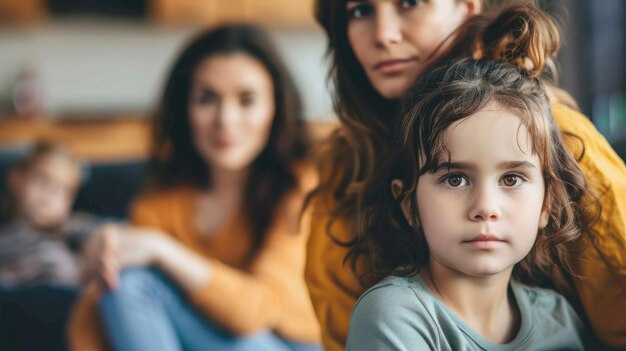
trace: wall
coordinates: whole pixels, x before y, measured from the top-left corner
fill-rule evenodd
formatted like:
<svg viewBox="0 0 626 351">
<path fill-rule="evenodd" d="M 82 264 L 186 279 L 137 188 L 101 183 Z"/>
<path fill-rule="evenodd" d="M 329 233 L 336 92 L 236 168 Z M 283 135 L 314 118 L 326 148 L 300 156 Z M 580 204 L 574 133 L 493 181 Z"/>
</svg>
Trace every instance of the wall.
<svg viewBox="0 0 626 351">
<path fill-rule="evenodd" d="M 103 114 L 123 112 L 148 113 L 153 107 L 160 93 L 167 70 L 184 42 L 200 27 L 162 27 L 143 22 L 83 18 L 78 20 L 64 20 L 30 27 L 0 28 L 0 113 L 10 113 L 12 91 L 19 72 L 26 67 L 32 67 L 36 73 L 43 91 L 44 113 L 50 115 L 79 114 Z M 307 118 L 319 118 L 327 115 L 332 109 L 327 87 L 326 76 L 327 70 L 324 55 L 326 42 L 321 30 L 311 26 L 292 29 L 285 27 L 269 29 L 291 70 L 305 100 L 305 114 Z"/>
</svg>

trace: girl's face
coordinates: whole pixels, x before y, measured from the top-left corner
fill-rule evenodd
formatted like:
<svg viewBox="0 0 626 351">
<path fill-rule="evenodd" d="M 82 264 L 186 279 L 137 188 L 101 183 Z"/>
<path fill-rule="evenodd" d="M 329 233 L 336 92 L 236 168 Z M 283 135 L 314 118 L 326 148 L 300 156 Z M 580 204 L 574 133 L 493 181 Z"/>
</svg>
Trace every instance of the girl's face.
<svg viewBox="0 0 626 351">
<path fill-rule="evenodd" d="M 544 198 L 544 182 L 539 157 L 532 153 L 532 144 L 526 128 L 517 115 L 500 108 L 491 106 L 451 125 L 445 135 L 445 144 L 450 154 L 450 163 L 444 163 L 434 175 L 429 172 L 420 177 L 416 192 L 420 222 L 429 247 L 431 271 L 442 270 L 457 275 L 476 277 L 484 277 L 510 273 L 514 265 L 525 257 L 533 246 L 539 229 L 547 225 L 547 213 L 542 210 Z"/>
<path fill-rule="evenodd" d="M 217 54 L 207 58 L 199 64 L 194 73 L 189 103 L 189 114 L 192 138 L 195 146 L 200 154 L 213 170 L 238 171 L 247 168 L 264 149 L 269 139 L 275 108 L 273 82 L 269 72 L 257 59 L 243 53 Z"/>
<path fill-rule="evenodd" d="M 47 229 L 59 226 L 69 217 L 70 213 L 80 181 L 80 171 L 74 162 L 58 156 L 43 156 L 34 163 L 29 169 L 16 174 L 12 186 L 15 190 L 20 217 L 38 228 Z"/>
<path fill-rule="evenodd" d="M 349 17 L 347 30 L 349 42 L 356 57 L 374 88 L 387 99 L 399 99 L 412 83 L 422 74 L 432 55 L 438 47 L 464 19 L 479 12 L 480 0 L 346 0 L 346 9 Z"/>
</svg>

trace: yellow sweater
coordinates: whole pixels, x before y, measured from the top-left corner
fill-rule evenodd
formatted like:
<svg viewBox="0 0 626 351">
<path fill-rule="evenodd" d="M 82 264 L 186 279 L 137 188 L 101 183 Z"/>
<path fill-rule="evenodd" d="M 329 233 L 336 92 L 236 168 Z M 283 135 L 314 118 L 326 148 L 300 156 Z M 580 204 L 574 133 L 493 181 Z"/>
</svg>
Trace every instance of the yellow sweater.
<svg viewBox="0 0 626 351">
<path fill-rule="evenodd" d="M 583 310 L 597 336 L 606 344 L 623 349 L 626 345 L 626 166 L 602 136 L 585 116 L 563 105 L 555 103 L 552 107 L 555 119 L 561 130 L 571 132 L 581 138 L 584 145 L 584 155 L 580 165 L 588 180 L 600 197 L 603 207 L 601 220 L 594 226 L 599 236 L 598 245 L 607 258 L 617 270 L 618 277 L 608 272 L 606 264 L 589 244 L 581 256 L 575 258 L 575 269 L 582 275 L 582 279 L 560 276 L 554 278 L 561 293 L 570 298 L 574 304 Z M 346 248 L 336 245 L 327 234 L 327 225 L 330 218 L 324 215 L 314 214 L 308 246 L 305 276 L 314 307 L 322 328 L 322 340 L 326 351 L 343 351 L 348 332 L 351 311 L 356 299 L 369 287 L 361 285 L 348 267 L 342 263 L 347 252 Z M 352 239 L 353 233 L 348 219 L 341 219 L 334 222 L 331 231 L 336 240 L 345 241 Z M 578 139 L 565 137 L 567 146 L 576 157 L 583 151 Z M 320 209 L 314 213 L 327 213 L 329 204 L 322 199 L 314 205 Z M 359 266 L 366 264 L 361 259 Z"/>
<path fill-rule="evenodd" d="M 279 208 L 275 220 L 260 251 L 250 264 L 244 264 L 252 242 L 251 232 L 240 215 L 232 217 L 221 231 L 209 237 L 204 236 L 196 230 L 195 217 L 195 202 L 197 193 L 195 189 L 182 187 L 150 194 L 142 197 L 134 203 L 131 219 L 134 224 L 157 228 L 174 237 L 190 249 L 204 256 L 210 263 L 214 272 L 212 278 L 204 288 L 188 293 L 191 302 L 214 323 L 236 333 L 246 333 L 267 328 L 288 339 L 305 342 L 319 343 L 319 328 L 306 289 L 303 277 L 307 239 L 310 216 L 305 216 L 299 224 L 300 209 L 306 191 L 312 187 L 313 177 L 308 177 L 300 189 L 287 196 Z M 98 289 L 91 286 L 74 308 L 69 327 L 70 344 L 73 350 L 107 350 L 106 342 L 97 309 Z"/>
</svg>

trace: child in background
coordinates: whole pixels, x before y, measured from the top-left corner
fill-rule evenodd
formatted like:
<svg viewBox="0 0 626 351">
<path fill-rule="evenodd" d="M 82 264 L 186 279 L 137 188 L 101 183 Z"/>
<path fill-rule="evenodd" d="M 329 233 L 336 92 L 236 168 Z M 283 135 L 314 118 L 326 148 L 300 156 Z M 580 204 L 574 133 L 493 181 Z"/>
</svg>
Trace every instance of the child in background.
<svg viewBox="0 0 626 351">
<path fill-rule="evenodd" d="M 72 215 L 71 211 L 82 177 L 81 165 L 61 146 L 49 143 L 41 142 L 36 145 L 31 153 L 12 167 L 8 177 L 7 195 L 4 200 L 0 230 L 0 285 L 6 290 L 38 285 L 54 285 L 79 286 L 79 268 L 76 252 L 86 236 L 100 226 L 101 221 L 85 215 Z"/>
<path fill-rule="evenodd" d="M 441 60 L 410 89 L 404 103 L 405 109 L 397 129 L 398 143 L 380 178 L 381 186 L 391 186 L 390 202 L 373 209 L 371 221 L 379 227 L 360 238 L 370 250 L 378 267 L 390 267 L 392 273 L 364 293 L 353 308 L 347 350 L 468 350 L 478 349 L 501 350 L 580 350 L 591 347 L 592 340 L 588 330 L 566 299 L 554 291 L 524 285 L 550 282 L 554 275 L 572 272 L 572 262 L 582 249 L 582 235 L 594 236 L 591 226 L 600 212 L 600 204 L 592 193 L 576 160 L 566 149 L 561 132 L 554 120 L 545 90 L 538 77 L 545 61 L 537 47 L 549 46 L 551 37 L 538 35 L 536 31 L 542 19 L 522 6 L 506 10 L 492 23 L 507 26 L 500 36 L 488 36 L 490 27 L 468 25 L 463 35 L 474 35 L 473 40 L 459 38 L 451 48 L 449 57 L 455 57 L 455 50 L 467 50 L 466 43 L 474 42 L 474 59 Z"/>
</svg>

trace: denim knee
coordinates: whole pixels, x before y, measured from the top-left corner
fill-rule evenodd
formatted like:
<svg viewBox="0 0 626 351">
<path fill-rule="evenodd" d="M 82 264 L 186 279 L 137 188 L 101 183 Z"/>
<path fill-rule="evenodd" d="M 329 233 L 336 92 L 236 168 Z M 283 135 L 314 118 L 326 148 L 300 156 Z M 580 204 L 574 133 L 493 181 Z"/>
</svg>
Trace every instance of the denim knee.
<svg viewBox="0 0 626 351">
<path fill-rule="evenodd" d="M 172 285 L 162 272 L 155 268 L 149 267 L 134 267 L 125 269 L 120 273 L 118 285 L 116 289 L 107 293 L 102 297 L 107 299 L 132 298 L 148 298 L 154 296 L 155 292 L 161 292 L 175 290 Z"/>
</svg>

